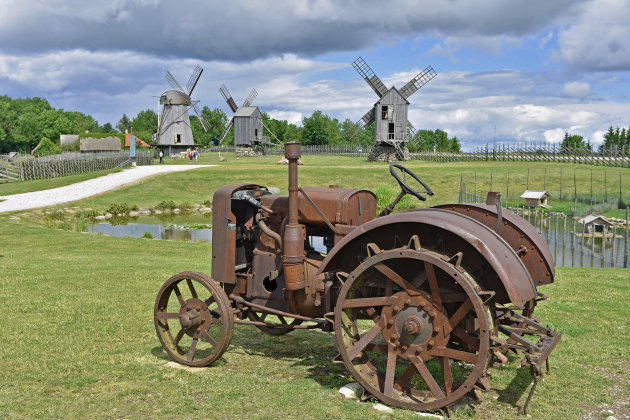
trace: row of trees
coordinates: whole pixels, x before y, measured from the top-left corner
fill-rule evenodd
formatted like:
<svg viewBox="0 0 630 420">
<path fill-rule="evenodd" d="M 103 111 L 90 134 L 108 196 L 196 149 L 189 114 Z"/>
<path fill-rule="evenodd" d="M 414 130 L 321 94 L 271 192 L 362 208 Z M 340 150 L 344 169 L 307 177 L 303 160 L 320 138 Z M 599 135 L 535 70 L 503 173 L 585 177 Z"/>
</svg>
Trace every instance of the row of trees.
<svg viewBox="0 0 630 420">
<path fill-rule="evenodd" d="M 71 112 L 53 108 L 46 99 L 39 98 L 13 99 L 7 96 L 0 96 L 0 153 L 15 151 L 30 152 L 45 137 L 58 146 L 60 134 L 101 133 L 123 133 L 127 130 L 133 131 L 136 136 L 149 143 L 153 143 L 153 134 L 157 131 L 158 117 L 155 111 L 149 109 L 139 112 L 133 119 L 124 113 L 115 126 L 109 123 L 101 125 L 91 116 L 78 112 Z M 264 126 L 272 133 L 265 133 L 270 137 L 283 143 L 287 141 L 299 141 L 307 145 L 330 145 L 355 144 L 367 147 L 373 145 L 374 133 L 373 125 L 364 129 L 356 123 L 348 119 L 341 121 L 318 110 L 302 120 L 302 126 L 271 118 L 268 114 L 263 113 Z M 189 118 L 196 144 L 205 145 L 216 144 L 228 121 L 228 117 L 222 109 L 203 107 L 201 112 L 210 125 L 210 130 L 205 132 L 197 117 L 193 115 Z M 450 138 L 444 130 L 420 130 L 416 139 L 420 147 L 416 148 L 409 144 L 411 151 L 429 151 L 433 150 L 459 152 L 461 147 L 457 137 Z M 229 132 L 223 144 L 233 144 L 233 133 Z"/>
<path fill-rule="evenodd" d="M 604 142 L 601 146 L 607 150 L 630 150 L 630 128 L 622 128 L 616 127 L 614 130 L 612 126 L 610 126 L 607 132 L 604 136 Z"/>
</svg>

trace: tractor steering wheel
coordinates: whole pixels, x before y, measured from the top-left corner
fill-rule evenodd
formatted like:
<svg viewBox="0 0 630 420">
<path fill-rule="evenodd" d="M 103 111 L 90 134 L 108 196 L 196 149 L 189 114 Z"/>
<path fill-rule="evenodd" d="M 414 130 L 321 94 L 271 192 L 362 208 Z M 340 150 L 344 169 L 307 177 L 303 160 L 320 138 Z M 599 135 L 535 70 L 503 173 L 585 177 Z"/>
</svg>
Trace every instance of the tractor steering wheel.
<svg viewBox="0 0 630 420">
<path fill-rule="evenodd" d="M 391 163 L 389 169 L 391 174 L 396 180 L 399 184 L 403 192 L 410 194 L 422 201 L 426 201 L 426 197 L 420 194 L 425 193 L 429 195 L 429 196 L 433 196 L 434 194 L 429 186 L 421 179 L 411 171 L 403 166 L 395 163 Z M 397 173 L 394 169 L 398 169 L 403 175 L 403 179 L 407 173 L 408 174 L 419 183 L 424 187 L 425 191 L 420 191 L 412 189 Z"/>
</svg>

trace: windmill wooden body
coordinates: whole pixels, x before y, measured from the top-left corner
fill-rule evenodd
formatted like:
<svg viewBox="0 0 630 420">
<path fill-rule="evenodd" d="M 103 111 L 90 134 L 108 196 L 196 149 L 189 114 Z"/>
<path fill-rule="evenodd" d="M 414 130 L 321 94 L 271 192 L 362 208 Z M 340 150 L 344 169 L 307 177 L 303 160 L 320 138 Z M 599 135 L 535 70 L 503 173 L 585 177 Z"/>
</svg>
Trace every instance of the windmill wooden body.
<svg viewBox="0 0 630 420">
<path fill-rule="evenodd" d="M 160 96 L 160 109 L 158 115 L 158 130 L 155 137 L 158 148 L 165 149 L 169 156 L 173 154 L 193 148 L 195 144 L 191 127 L 190 118 L 188 113 L 191 108 L 196 113 L 203 128 L 207 132 L 209 128 L 209 124 L 203 116 L 198 106 L 199 101 L 193 101 L 191 98 L 192 93 L 198 82 L 203 70 L 200 66 L 197 66 L 189 78 L 185 90 L 176 80 L 168 70 L 166 74 L 166 79 L 173 89 L 165 92 Z"/>
<path fill-rule="evenodd" d="M 361 119 L 358 123 L 365 128 L 375 122 L 375 130 L 374 147 L 369 156 L 370 160 L 387 160 L 382 156 L 392 156 L 399 160 L 405 160 L 409 159 L 408 143 L 416 144 L 417 132 L 408 119 L 409 97 L 430 80 L 438 74 L 429 66 L 412 79 L 399 90 L 395 87 L 387 88 L 380 79 L 363 59 L 361 56 L 351 64 L 355 69 L 380 98 L 374 105 Z"/>
<path fill-rule="evenodd" d="M 248 96 L 240 107 L 237 106 L 232 96 L 225 85 L 222 85 L 219 90 L 221 94 L 234 114 L 232 118 L 227 124 L 223 133 L 219 138 L 219 144 L 223 143 L 232 126 L 234 129 L 234 145 L 238 148 L 247 148 L 253 150 L 250 152 L 239 152 L 244 155 L 255 155 L 262 154 L 263 146 L 271 143 L 270 137 L 264 135 L 264 129 L 267 128 L 268 133 L 275 138 L 275 136 L 268 128 L 264 126 L 262 113 L 258 107 L 251 105 L 259 93 L 253 88 Z"/>
</svg>

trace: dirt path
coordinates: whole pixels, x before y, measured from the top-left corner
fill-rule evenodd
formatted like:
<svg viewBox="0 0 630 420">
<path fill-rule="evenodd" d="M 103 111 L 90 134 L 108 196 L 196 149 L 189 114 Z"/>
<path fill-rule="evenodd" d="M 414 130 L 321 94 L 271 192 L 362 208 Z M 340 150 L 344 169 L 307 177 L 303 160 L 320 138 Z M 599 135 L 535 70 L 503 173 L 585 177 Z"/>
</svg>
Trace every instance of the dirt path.
<svg viewBox="0 0 630 420">
<path fill-rule="evenodd" d="M 183 171 L 220 165 L 196 165 L 192 166 L 184 165 L 152 165 L 148 166 L 140 166 L 115 173 L 69 185 L 52 189 L 19 194 L 4 196 L 0 196 L 0 213 L 44 207 L 79 200 L 127 185 L 132 184 L 144 178 L 165 173 Z"/>
</svg>

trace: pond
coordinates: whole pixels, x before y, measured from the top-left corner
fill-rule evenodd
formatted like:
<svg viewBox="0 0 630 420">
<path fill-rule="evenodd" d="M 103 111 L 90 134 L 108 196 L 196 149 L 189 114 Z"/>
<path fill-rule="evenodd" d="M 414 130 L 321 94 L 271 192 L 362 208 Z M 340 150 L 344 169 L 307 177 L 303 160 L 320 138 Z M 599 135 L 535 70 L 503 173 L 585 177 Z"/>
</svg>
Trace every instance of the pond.
<svg viewBox="0 0 630 420">
<path fill-rule="evenodd" d="M 569 218 L 554 214 L 546 217 L 526 216 L 541 234 L 550 247 L 556 266 L 583 267 L 628 267 L 629 255 L 629 250 L 627 233 L 622 229 L 614 229 L 607 238 L 582 236 L 582 226 Z M 101 233 L 113 236 L 141 238 L 148 232 L 156 239 L 212 242 L 211 214 L 202 214 L 180 215 L 144 216 L 113 221 L 96 223 L 89 226 L 88 231 L 92 233 Z M 312 237 L 312 247 L 319 252 L 326 253 L 326 248 L 321 237 Z"/>
<path fill-rule="evenodd" d="M 212 221 L 212 214 L 205 215 L 196 214 L 189 215 L 142 216 L 95 223 L 88 226 L 88 232 L 93 233 L 100 233 L 112 236 L 141 238 L 148 233 L 155 239 L 190 241 L 202 241 L 211 243 L 212 233 L 211 225 Z"/>
</svg>

